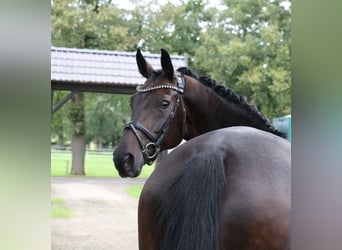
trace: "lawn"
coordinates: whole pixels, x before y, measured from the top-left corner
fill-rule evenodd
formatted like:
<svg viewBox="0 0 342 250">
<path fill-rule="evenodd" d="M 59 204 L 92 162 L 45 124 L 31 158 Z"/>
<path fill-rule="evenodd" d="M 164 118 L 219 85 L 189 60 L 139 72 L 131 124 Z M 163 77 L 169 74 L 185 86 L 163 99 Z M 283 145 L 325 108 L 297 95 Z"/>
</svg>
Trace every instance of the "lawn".
<svg viewBox="0 0 342 250">
<path fill-rule="evenodd" d="M 138 199 L 140 196 L 143 186 L 143 184 L 137 184 L 139 185 L 135 185 L 128 187 L 125 189 L 126 193 L 127 193 L 133 197 Z"/>
<path fill-rule="evenodd" d="M 72 215 L 72 211 L 70 208 L 66 206 L 66 202 L 64 199 L 60 198 L 55 198 L 51 200 L 51 217 L 54 218 L 70 218 Z"/>
<path fill-rule="evenodd" d="M 120 178 L 114 166 L 112 158 L 112 152 L 86 152 L 85 159 L 85 170 L 86 176 L 91 177 L 103 177 Z M 70 176 L 71 164 L 71 151 L 51 151 L 51 176 Z M 154 165 L 150 166 L 146 165 L 143 168 L 142 172 L 138 178 L 148 178 L 154 169 Z"/>
</svg>

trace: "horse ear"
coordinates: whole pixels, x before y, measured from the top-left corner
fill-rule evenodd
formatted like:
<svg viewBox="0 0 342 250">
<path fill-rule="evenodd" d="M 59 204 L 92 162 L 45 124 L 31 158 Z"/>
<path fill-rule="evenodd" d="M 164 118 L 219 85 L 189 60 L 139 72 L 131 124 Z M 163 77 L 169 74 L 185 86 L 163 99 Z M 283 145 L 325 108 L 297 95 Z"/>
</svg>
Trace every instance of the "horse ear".
<svg viewBox="0 0 342 250">
<path fill-rule="evenodd" d="M 163 71 L 165 72 L 168 79 L 172 79 L 174 75 L 174 71 L 170 56 L 166 50 L 165 49 L 161 49 L 161 63 Z"/>
<path fill-rule="evenodd" d="M 136 55 L 136 60 L 140 74 L 146 78 L 148 78 L 153 72 L 153 68 L 151 64 L 146 61 L 141 52 L 140 49 L 138 49 Z"/>
</svg>

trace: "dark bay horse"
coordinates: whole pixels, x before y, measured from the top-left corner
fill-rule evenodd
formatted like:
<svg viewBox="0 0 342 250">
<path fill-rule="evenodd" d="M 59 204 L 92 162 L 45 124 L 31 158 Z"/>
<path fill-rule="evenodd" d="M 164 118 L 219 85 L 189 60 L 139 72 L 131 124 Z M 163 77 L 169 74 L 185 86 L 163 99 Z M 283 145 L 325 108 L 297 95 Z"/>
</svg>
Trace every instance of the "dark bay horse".
<svg viewBox="0 0 342 250">
<path fill-rule="evenodd" d="M 238 126 L 250 126 L 284 137 L 285 135 L 275 129 L 268 119 L 253 106 L 247 103 L 246 99 L 230 89 L 217 84 L 215 80 L 205 77 L 198 78 L 188 68 L 181 68 L 175 71 L 168 53 L 162 49 L 161 58 L 162 70 L 154 70 L 151 65 L 147 62 L 138 49 L 136 58 L 139 71 L 147 80 L 143 86 L 137 88 L 137 93 L 131 97 L 131 106 L 132 114 L 131 121 L 127 123 L 121 140 L 114 153 L 115 165 L 122 177 L 134 177 L 138 176 L 144 163 L 151 164 L 156 158 L 159 151 L 172 148 L 178 145 L 183 139 L 187 140 L 207 132 L 225 127 Z"/>
<path fill-rule="evenodd" d="M 290 233 L 289 228 L 290 200 L 290 144 L 283 137 L 260 112 L 231 90 L 218 85 L 214 80 L 207 78 L 198 78 L 186 68 L 174 70 L 168 53 L 162 49 L 161 62 L 162 70 L 155 71 L 138 50 L 137 55 L 137 62 L 140 73 L 147 78 L 146 82 L 131 99 L 132 119 L 127 124 L 120 142 L 114 153 L 115 166 L 122 177 L 134 177 L 138 176 L 144 163 L 151 164 L 160 150 L 171 148 L 179 144 L 183 138 L 187 140 L 194 138 L 175 150 L 160 163 L 145 185 L 139 203 L 139 249 L 288 249 Z M 220 130 L 216 130 L 224 127 L 233 127 Z"/>
</svg>

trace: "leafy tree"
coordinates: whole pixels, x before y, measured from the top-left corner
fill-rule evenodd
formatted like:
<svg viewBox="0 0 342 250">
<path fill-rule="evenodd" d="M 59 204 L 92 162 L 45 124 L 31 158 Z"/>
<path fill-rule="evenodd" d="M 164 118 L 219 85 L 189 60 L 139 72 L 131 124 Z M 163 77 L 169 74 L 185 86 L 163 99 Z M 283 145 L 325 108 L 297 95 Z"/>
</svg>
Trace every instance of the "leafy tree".
<svg viewBox="0 0 342 250">
<path fill-rule="evenodd" d="M 100 150 L 103 146 L 115 146 L 119 141 L 119 137 L 121 134 L 125 123 L 129 120 L 130 114 L 128 102 L 130 96 L 124 95 L 100 94 L 88 93 L 87 96 L 86 111 L 87 115 L 86 120 L 86 126 L 87 130 L 86 135 L 86 142 L 89 143 L 94 140 L 95 140 L 97 144 Z"/>
<path fill-rule="evenodd" d="M 188 0 L 175 4 L 170 1 L 163 5 L 158 5 L 156 1 L 136 1 L 136 6 L 133 10 L 129 12 L 131 18 L 129 21 L 130 27 L 134 28 L 134 33 L 139 39 L 135 47 L 131 49 L 135 50 L 137 46 L 144 50 L 159 54 L 161 48 L 165 48 L 171 53 L 175 53 L 181 55 L 188 55 L 191 59 L 200 43 L 200 35 L 204 26 L 209 22 L 210 22 L 215 12 L 214 8 L 207 8 L 208 1 L 200 0 Z"/>
<path fill-rule="evenodd" d="M 195 66 L 243 95 L 246 95 L 262 112 L 271 117 L 284 115 L 290 113 L 290 99 L 291 89 L 290 66 L 290 10 L 285 8 L 281 1 L 277 0 L 272 1 L 266 0 L 225 0 L 224 2 L 227 8 L 218 15 L 216 21 L 201 35 L 202 43 L 196 52 L 195 57 Z"/>
<path fill-rule="evenodd" d="M 52 18 L 52 45 L 57 46 L 85 48 L 92 48 L 117 49 L 118 45 L 125 44 L 121 41 L 125 38 L 125 27 L 117 24 L 125 24 L 120 16 L 120 10 L 111 4 L 111 1 L 89 0 L 54 0 L 52 4 L 51 14 Z M 70 107 L 68 117 L 72 123 L 72 137 L 71 141 L 72 149 L 72 173 L 84 175 L 84 170 L 85 136 L 85 132 L 84 93 L 78 93 L 72 99 L 72 104 Z"/>
<path fill-rule="evenodd" d="M 125 40 L 127 36 L 128 28 L 127 24 L 123 18 L 125 12 L 113 5 L 110 0 L 106 1 L 94 0 L 54 0 L 52 5 L 51 12 L 52 30 L 51 39 L 54 46 L 85 48 L 100 48 L 110 50 L 125 50 L 127 42 Z"/>
</svg>

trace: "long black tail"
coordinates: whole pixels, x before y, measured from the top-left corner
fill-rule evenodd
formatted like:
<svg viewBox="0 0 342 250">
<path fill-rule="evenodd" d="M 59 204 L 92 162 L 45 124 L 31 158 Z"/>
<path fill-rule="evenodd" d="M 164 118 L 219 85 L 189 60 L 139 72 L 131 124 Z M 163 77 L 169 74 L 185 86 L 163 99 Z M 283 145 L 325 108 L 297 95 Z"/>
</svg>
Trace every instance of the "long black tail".
<svg viewBox="0 0 342 250">
<path fill-rule="evenodd" d="M 225 181 L 223 159 L 215 154 L 204 153 L 196 156 L 187 162 L 182 173 L 177 177 L 175 181 L 163 195 L 158 205 L 159 209 L 157 214 L 162 229 L 161 234 L 162 241 L 160 249 L 165 250 L 217 250 L 220 248 L 219 237 L 219 208 L 221 195 Z"/>
</svg>

